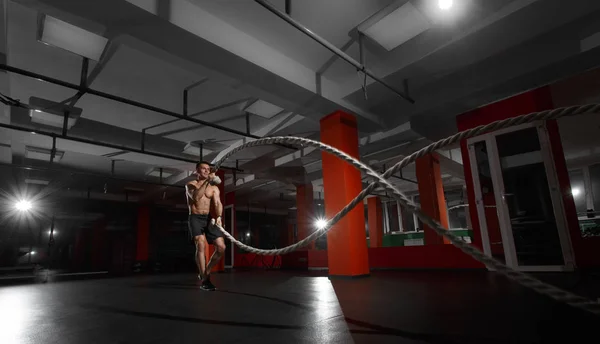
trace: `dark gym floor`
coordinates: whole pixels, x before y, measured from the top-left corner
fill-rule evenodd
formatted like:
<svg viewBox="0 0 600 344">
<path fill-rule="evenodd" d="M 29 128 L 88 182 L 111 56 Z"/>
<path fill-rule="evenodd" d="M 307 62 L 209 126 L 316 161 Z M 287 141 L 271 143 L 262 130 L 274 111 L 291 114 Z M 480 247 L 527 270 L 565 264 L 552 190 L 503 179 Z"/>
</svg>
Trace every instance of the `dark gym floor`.
<svg viewBox="0 0 600 344">
<path fill-rule="evenodd" d="M 368 278 L 352 280 L 331 280 L 316 273 L 272 271 L 240 271 L 213 275 L 212 281 L 220 289 L 215 292 L 200 291 L 193 274 L 142 276 L 0 286 L 0 344 L 53 343 L 357 343 L 540 343 L 565 341 L 569 343 L 598 343 L 600 318 L 555 302 L 519 286 L 493 273 L 481 272 L 375 272 Z M 561 282 L 571 289 L 582 288 L 582 279 Z M 595 293 L 599 289 L 585 289 L 584 293 Z"/>
</svg>

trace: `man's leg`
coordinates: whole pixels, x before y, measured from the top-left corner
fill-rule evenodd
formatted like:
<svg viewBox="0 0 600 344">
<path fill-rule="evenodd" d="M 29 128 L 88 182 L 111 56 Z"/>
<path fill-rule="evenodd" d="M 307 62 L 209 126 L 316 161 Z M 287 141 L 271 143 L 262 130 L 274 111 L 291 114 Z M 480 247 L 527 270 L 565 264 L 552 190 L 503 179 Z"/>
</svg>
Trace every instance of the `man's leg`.
<svg viewBox="0 0 600 344">
<path fill-rule="evenodd" d="M 206 273 L 207 279 L 210 274 L 212 267 L 214 267 L 223 256 L 225 251 L 225 246 L 224 239 L 223 237 L 219 237 L 214 240 L 213 245 L 215 246 L 215 250 L 208 263 L 206 267 Z"/>
<path fill-rule="evenodd" d="M 206 272 L 205 268 L 206 264 L 205 252 L 206 246 L 206 240 L 204 235 L 199 235 L 194 237 L 195 244 L 196 248 L 195 260 L 199 271 L 199 278 L 203 280 L 206 276 L 205 272 Z"/>
</svg>

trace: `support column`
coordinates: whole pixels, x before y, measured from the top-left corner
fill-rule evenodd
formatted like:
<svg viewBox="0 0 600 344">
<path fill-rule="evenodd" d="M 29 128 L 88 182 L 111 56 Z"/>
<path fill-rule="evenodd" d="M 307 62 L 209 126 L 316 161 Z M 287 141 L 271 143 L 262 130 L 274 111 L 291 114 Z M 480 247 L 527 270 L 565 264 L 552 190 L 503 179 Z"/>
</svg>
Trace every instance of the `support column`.
<svg viewBox="0 0 600 344">
<path fill-rule="evenodd" d="M 361 205 L 353 209 L 332 228 L 327 235 L 329 276 L 338 276 L 356 277 L 369 275 L 368 249 L 366 243 L 364 209 Z M 326 212 L 326 219 L 330 219 L 348 203 L 362 191 L 361 172 L 346 162 L 324 151 L 322 157 L 325 208 Z M 355 158 L 359 158 L 359 152 L 357 122 L 355 117 L 341 111 L 337 111 L 321 119 L 320 123 L 321 141 L 338 149 Z"/>
<path fill-rule="evenodd" d="M 367 197 L 368 216 L 368 220 L 370 243 L 369 247 L 383 247 L 383 216 L 382 205 L 381 201 L 379 197 Z"/>
<path fill-rule="evenodd" d="M 446 228 L 448 228 L 448 218 L 441 174 L 439 159 L 436 153 L 431 153 L 416 160 L 416 172 L 420 201 L 420 205 L 423 212 L 436 220 Z M 437 234 L 428 226 L 424 224 L 424 239 L 425 245 L 442 244 L 449 244 L 450 242 Z"/>
<path fill-rule="evenodd" d="M 136 238 L 137 242 L 136 249 L 136 265 L 140 263 L 143 267 L 148 261 L 149 257 L 149 247 L 150 225 L 150 206 L 146 205 L 143 205 L 138 208 L 137 229 Z"/>
<path fill-rule="evenodd" d="M 225 204 L 225 192 L 224 185 L 225 177 L 224 170 L 219 170 L 215 173 L 222 181 L 218 186 L 220 193 L 220 199 L 222 204 L 224 208 Z M 224 271 L 224 263 L 225 257 L 221 257 L 223 258 L 211 269 L 211 273 L 214 272 L 220 272 Z M 215 246 L 211 244 L 208 245 L 208 250 L 205 250 L 205 255 L 207 264 L 212 255 L 215 251 Z M 216 210 L 211 208 L 212 210 L 212 218 L 216 219 L 217 215 L 214 211 Z M 223 223 L 225 229 L 228 223 L 225 223 L 226 219 L 222 215 L 222 219 Z M 227 243 L 228 239 L 224 237 L 225 243 Z M 228 254 L 227 250 L 224 254 Z M 224 210 L 223 208 L 223 214 Z"/>
<path fill-rule="evenodd" d="M 311 183 L 301 185 L 297 185 L 296 188 L 297 225 L 298 231 L 298 240 L 302 240 L 311 234 L 314 228 L 314 200 L 313 187 Z M 314 241 L 302 249 L 315 249 L 315 243 Z"/>
</svg>

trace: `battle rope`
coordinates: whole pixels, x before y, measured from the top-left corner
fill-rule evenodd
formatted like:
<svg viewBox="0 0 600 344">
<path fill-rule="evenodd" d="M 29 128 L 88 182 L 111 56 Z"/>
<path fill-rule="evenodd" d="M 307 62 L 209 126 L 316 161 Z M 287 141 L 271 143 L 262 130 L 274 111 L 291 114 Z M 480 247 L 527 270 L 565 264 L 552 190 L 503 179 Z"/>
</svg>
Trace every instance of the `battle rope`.
<svg viewBox="0 0 600 344">
<path fill-rule="evenodd" d="M 590 104 L 536 112 L 479 126 L 456 134 L 452 136 L 434 143 L 406 157 L 389 169 L 382 176 L 358 160 L 335 148 L 317 141 L 299 137 L 270 137 L 248 142 L 233 149 L 215 163 L 216 170 L 230 156 L 248 147 L 281 143 L 295 144 L 303 146 L 311 146 L 339 157 L 377 180 L 370 184 L 321 228 L 295 244 L 280 249 L 268 250 L 262 250 L 244 244 L 238 241 L 220 226 L 218 227 L 226 237 L 239 247 L 255 254 L 268 255 L 275 255 L 286 254 L 306 245 L 329 231 L 331 227 L 349 212 L 358 204 L 378 185 L 383 186 L 386 190 L 390 191 L 403 208 L 416 215 L 426 225 L 433 229 L 437 234 L 446 238 L 455 246 L 478 261 L 522 285 L 530 288 L 537 292 L 548 296 L 556 300 L 595 314 L 600 315 L 600 303 L 588 299 L 553 286 L 521 272 L 512 269 L 493 258 L 487 256 L 482 252 L 454 235 L 435 220 L 425 214 L 399 190 L 389 183 L 386 179 L 402 168 L 413 162 L 420 157 L 457 142 L 489 131 L 493 131 L 530 122 L 549 120 L 586 113 L 595 113 L 600 112 L 600 104 Z"/>
</svg>

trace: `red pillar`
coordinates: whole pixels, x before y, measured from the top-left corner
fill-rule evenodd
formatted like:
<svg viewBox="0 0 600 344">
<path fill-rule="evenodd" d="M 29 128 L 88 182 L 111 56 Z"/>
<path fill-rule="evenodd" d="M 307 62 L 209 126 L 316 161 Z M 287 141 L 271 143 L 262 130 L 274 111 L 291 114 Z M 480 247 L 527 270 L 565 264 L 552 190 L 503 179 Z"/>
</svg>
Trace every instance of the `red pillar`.
<svg viewBox="0 0 600 344">
<path fill-rule="evenodd" d="M 448 219 L 439 160 L 437 153 L 431 153 L 416 160 L 416 171 L 420 201 L 421 210 L 427 215 L 438 221 L 444 228 L 448 228 Z M 424 224 L 424 241 L 426 245 L 450 243 L 447 239 L 442 237 L 437 234 L 428 226 Z"/>
<path fill-rule="evenodd" d="M 298 230 L 298 240 L 302 240 L 308 236 L 313 232 L 315 219 L 314 218 L 314 196 L 312 183 L 301 185 L 297 185 L 296 188 L 297 226 Z M 314 241 L 303 248 L 305 249 L 314 249 L 315 245 Z"/>
<path fill-rule="evenodd" d="M 366 241 L 364 209 L 361 205 L 353 209 L 332 228 L 327 235 L 329 276 L 364 276 L 369 274 L 368 250 Z M 323 152 L 322 157 L 326 218 L 330 219 L 348 203 L 362 191 L 361 172 L 354 167 L 329 153 Z M 359 152 L 357 122 L 355 117 L 341 111 L 337 111 L 321 119 L 320 123 L 321 141 L 338 149 L 355 158 L 359 158 Z"/>
<path fill-rule="evenodd" d="M 382 247 L 383 235 L 383 216 L 382 205 L 381 201 L 379 197 L 367 197 L 368 217 L 369 232 L 370 242 L 370 247 Z"/>
<path fill-rule="evenodd" d="M 137 231 L 136 240 L 137 238 L 136 253 L 136 262 L 147 262 L 149 258 L 149 252 L 150 218 L 150 207 L 147 205 L 143 205 L 138 208 Z"/>
<path fill-rule="evenodd" d="M 220 199 L 224 209 L 225 203 L 225 192 L 224 185 L 225 177 L 224 170 L 219 170 L 215 173 L 222 181 L 218 186 L 220 193 Z M 224 262 L 225 256 L 211 269 L 211 272 L 219 272 L 224 271 L 224 266 L 225 266 Z M 208 246 L 208 250 L 205 250 L 205 255 L 207 262 L 215 251 L 214 245 L 210 244 Z M 224 210 L 223 208 L 222 221 L 225 229 L 227 225 L 226 220 L 224 217 Z M 212 218 L 216 219 L 217 215 L 215 212 L 215 209 L 212 209 Z M 225 242 L 230 239 L 224 238 Z"/>
</svg>

